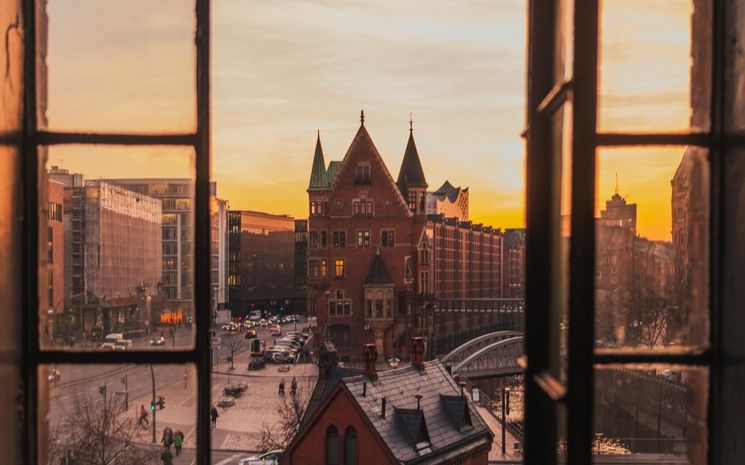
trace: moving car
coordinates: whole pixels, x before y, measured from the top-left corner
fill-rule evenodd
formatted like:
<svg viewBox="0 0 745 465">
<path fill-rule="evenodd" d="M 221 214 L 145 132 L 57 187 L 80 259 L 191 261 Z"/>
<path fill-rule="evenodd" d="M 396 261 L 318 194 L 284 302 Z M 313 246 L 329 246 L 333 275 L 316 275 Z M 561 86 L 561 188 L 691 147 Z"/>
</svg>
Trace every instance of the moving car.
<svg viewBox="0 0 745 465">
<path fill-rule="evenodd" d="M 248 339 L 255 338 L 257 337 L 257 333 L 256 330 L 248 330 L 245 334 L 245 338 Z"/>
<path fill-rule="evenodd" d="M 272 336 L 279 336 L 282 334 L 282 330 L 280 326 L 276 325 L 273 325 L 269 327 L 269 330 Z"/>
<path fill-rule="evenodd" d="M 150 345 L 157 346 L 165 345 L 166 344 L 166 340 L 165 337 L 161 336 L 160 337 L 154 338 L 150 340 Z"/>
<path fill-rule="evenodd" d="M 238 465 L 276 465 L 279 463 L 279 459 L 283 451 L 281 450 L 275 450 L 263 454 L 249 457 L 242 459 L 238 462 Z"/>
</svg>

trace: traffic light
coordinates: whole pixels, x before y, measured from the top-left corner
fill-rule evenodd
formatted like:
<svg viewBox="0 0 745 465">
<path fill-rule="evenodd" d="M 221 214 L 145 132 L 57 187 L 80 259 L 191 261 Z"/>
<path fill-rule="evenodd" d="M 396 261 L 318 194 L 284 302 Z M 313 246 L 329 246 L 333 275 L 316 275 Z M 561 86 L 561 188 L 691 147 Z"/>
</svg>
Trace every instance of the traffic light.
<svg viewBox="0 0 745 465">
<path fill-rule="evenodd" d="M 165 407 L 165 399 L 163 396 L 159 396 L 158 403 L 157 401 L 158 408 L 159 410 L 163 410 Z"/>
<path fill-rule="evenodd" d="M 154 412 L 155 410 L 155 403 L 152 401 L 151 400 L 150 407 L 151 412 Z"/>
</svg>

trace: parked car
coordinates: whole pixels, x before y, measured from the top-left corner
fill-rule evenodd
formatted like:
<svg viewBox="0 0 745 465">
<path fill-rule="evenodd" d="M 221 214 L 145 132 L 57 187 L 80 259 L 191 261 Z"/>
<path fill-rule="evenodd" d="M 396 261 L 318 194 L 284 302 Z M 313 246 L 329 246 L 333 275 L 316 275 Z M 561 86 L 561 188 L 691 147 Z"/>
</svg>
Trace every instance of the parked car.
<svg viewBox="0 0 745 465">
<path fill-rule="evenodd" d="M 126 340 L 123 339 L 116 341 L 115 346 L 114 344 L 113 350 L 126 350 L 127 348 L 128 347 L 132 345 L 132 341 L 130 340 Z"/>
<path fill-rule="evenodd" d="M 166 344 L 166 340 L 165 337 L 161 336 L 160 337 L 154 338 L 150 340 L 150 345 L 157 346 L 165 345 Z"/>
<path fill-rule="evenodd" d="M 276 465 L 279 463 L 279 459 L 283 451 L 281 450 L 275 450 L 259 455 L 251 456 L 240 460 L 237 465 Z"/>
<path fill-rule="evenodd" d="M 257 337 L 257 333 L 256 330 L 248 330 L 245 334 L 245 338 L 248 339 L 255 338 Z"/>
</svg>

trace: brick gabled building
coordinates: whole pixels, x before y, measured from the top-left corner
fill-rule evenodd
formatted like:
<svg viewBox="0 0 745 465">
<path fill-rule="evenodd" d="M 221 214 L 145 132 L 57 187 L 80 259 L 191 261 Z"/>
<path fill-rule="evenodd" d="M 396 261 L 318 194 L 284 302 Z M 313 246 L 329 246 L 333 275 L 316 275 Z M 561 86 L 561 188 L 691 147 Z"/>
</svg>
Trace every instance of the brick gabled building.
<svg viewBox="0 0 745 465">
<path fill-rule="evenodd" d="M 351 348 L 359 343 L 374 342 L 379 353 L 386 357 L 406 351 L 406 342 L 410 337 L 432 335 L 433 313 L 439 295 L 450 298 L 501 298 L 502 234 L 500 230 L 456 218 L 444 218 L 440 215 L 427 215 L 426 202 L 428 185 L 414 139 L 412 123 L 398 176 L 394 181 L 365 126 L 362 112 L 360 126 L 341 162 L 333 161 L 326 165 L 319 134 L 316 144 L 309 183 L 308 258 L 308 291 L 309 315 L 317 316 L 322 338 L 333 340 L 342 357 L 357 357 Z"/>
<path fill-rule="evenodd" d="M 378 372 L 374 371 L 377 354 L 373 344 L 366 345 L 363 354 L 366 366 L 364 370 L 335 367 L 335 349 L 331 343 L 325 344 L 319 354 L 319 378 L 297 434 L 280 458 L 280 465 L 313 465 L 336 464 L 355 465 L 372 464 L 377 465 L 396 464 L 486 465 L 494 436 L 473 404 L 439 361 L 422 362 L 424 341 L 415 338 L 412 344 L 412 362 L 409 366 Z"/>
</svg>

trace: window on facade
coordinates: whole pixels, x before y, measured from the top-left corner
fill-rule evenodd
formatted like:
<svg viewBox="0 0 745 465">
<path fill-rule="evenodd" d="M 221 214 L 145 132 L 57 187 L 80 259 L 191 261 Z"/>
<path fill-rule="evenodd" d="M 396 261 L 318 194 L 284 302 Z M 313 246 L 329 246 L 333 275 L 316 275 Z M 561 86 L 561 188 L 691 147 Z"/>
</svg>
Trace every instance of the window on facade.
<svg viewBox="0 0 745 465">
<path fill-rule="evenodd" d="M 330 425 L 326 431 L 325 446 L 326 465 L 340 465 L 340 452 L 339 437 L 337 429 L 334 425 Z"/>
<path fill-rule="evenodd" d="M 395 230 L 382 230 L 381 233 L 381 245 L 384 247 L 395 247 Z"/>
<path fill-rule="evenodd" d="M 342 248 L 346 247 L 346 231 L 332 231 L 332 242 L 334 248 Z"/>
<path fill-rule="evenodd" d="M 370 230 L 360 230 L 358 231 L 357 232 L 357 247 L 359 248 L 363 248 L 370 247 Z"/>
<path fill-rule="evenodd" d="M 329 300 L 329 316 L 336 317 L 348 316 L 351 315 L 351 298 L 346 297 L 344 290 L 338 289 L 335 294 L 334 298 Z"/>
<path fill-rule="evenodd" d="M 343 456 L 344 460 L 344 465 L 358 465 L 358 441 L 356 432 L 354 428 L 350 426 L 346 429 L 344 440 L 344 452 Z"/>
<path fill-rule="evenodd" d="M 355 171 L 355 182 L 358 184 L 369 184 L 371 181 L 370 166 L 370 162 L 361 162 L 356 164 Z"/>
<path fill-rule="evenodd" d="M 344 259 L 336 259 L 335 262 L 335 277 L 340 278 L 340 277 L 344 277 L 344 268 L 345 266 Z"/>
<path fill-rule="evenodd" d="M 328 232 L 325 230 L 321 231 L 320 232 L 320 248 L 326 248 L 328 244 Z"/>
</svg>

